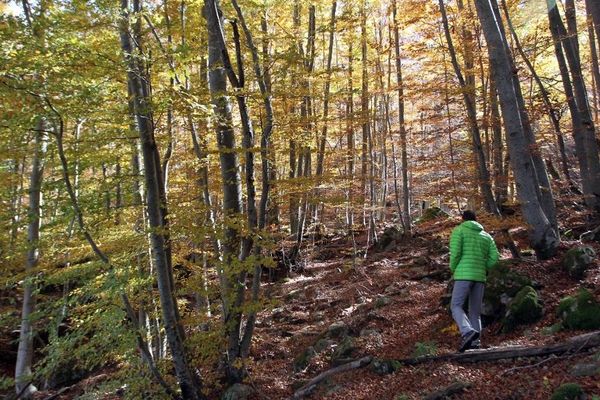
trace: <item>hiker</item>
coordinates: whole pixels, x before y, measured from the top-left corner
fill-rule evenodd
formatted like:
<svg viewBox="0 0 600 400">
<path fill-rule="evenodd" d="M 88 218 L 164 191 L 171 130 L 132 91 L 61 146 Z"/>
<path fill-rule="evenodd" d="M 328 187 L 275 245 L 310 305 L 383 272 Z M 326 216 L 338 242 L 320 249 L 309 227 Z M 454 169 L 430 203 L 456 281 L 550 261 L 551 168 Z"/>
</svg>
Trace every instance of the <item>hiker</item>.
<svg viewBox="0 0 600 400">
<path fill-rule="evenodd" d="M 459 329 L 462 339 L 459 348 L 459 352 L 480 347 L 481 322 L 480 318 L 487 272 L 491 268 L 497 263 L 499 256 L 496 245 L 492 237 L 483 230 L 483 226 L 477 222 L 475 213 L 470 210 L 465 210 L 462 215 L 463 222 L 452 231 L 450 242 L 450 268 L 455 282 L 452 293 L 451 306 L 452 315 Z M 463 307 L 468 300 L 468 317 Z"/>
</svg>

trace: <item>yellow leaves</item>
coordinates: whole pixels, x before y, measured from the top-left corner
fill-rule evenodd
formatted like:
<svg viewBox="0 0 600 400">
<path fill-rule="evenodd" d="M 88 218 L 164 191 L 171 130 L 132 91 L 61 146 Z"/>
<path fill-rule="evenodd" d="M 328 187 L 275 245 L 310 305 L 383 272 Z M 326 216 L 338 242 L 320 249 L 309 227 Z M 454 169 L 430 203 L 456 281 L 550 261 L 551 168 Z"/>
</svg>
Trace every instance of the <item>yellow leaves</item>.
<svg viewBox="0 0 600 400">
<path fill-rule="evenodd" d="M 456 325 L 457 324 L 452 323 L 452 324 L 446 327 L 442 328 L 440 332 L 446 334 L 458 335 L 459 333 L 459 331 Z"/>
</svg>

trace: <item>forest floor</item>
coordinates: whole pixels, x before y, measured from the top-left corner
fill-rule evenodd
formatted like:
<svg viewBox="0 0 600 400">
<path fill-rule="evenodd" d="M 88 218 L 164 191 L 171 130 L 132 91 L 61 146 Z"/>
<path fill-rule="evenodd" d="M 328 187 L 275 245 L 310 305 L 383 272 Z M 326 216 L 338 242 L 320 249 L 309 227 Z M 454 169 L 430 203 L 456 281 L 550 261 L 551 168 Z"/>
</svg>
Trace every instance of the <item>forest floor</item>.
<svg viewBox="0 0 600 400">
<path fill-rule="evenodd" d="M 352 360 L 367 355 L 382 359 L 405 359 L 427 351 L 440 355 L 456 352 L 460 337 L 448 310 L 439 300 L 447 293 L 448 281 L 436 278 L 435 271 L 448 268 L 448 251 L 446 246 L 450 231 L 458 222 L 445 220 L 418 225 L 415 237 L 385 252 L 369 252 L 352 268 L 352 243 L 347 239 L 324 240 L 315 247 L 312 256 L 303 273 L 271 288 L 274 297 L 280 300 L 279 308 L 262 313 L 253 348 L 250 375 L 261 399 L 287 399 L 303 383 L 332 367 L 330 360 L 331 351 L 324 351 L 312 358 L 305 369 L 295 372 L 292 363 L 334 323 L 344 323 L 355 338 L 353 342 Z M 357 369 L 334 376 L 318 387 L 310 399 L 420 399 L 430 393 L 447 387 L 457 381 L 469 384 L 470 388 L 454 397 L 464 399 L 548 399 L 556 388 L 566 382 L 578 382 L 586 393 L 600 395 L 600 380 L 595 377 L 572 377 L 569 372 L 573 365 L 590 358 L 590 354 L 581 353 L 563 357 L 527 358 L 474 363 L 431 362 L 415 366 L 404 366 L 392 374 L 381 376 L 367 368 Z M 500 347 L 512 345 L 533 346 L 561 342 L 584 331 L 565 331 L 549 334 L 543 329 L 557 323 L 556 309 L 561 298 L 575 293 L 581 285 L 592 289 L 598 299 L 600 292 L 600 264 L 597 260 L 584 281 L 573 281 L 560 267 L 561 255 L 579 242 L 563 241 L 558 256 L 544 262 L 525 259 L 512 268 L 528 275 L 541 286 L 540 295 L 544 305 L 544 316 L 537 324 L 519 328 L 510 334 L 502 333 L 499 322 L 483 328 L 482 347 Z M 510 253 L 506 252 L 502 256 L 509 259 Z"/>
<path fill-rule="evenodd" d="M 260 313 L 248 365 L 249 382 L 256 390 L 253 400 L 290 399 L 295 390 L 322 372 L 332 368 L 332 355 L 341 344 L 326 340 L 317 354 L 313 353 L 302 368 L 294 367 L 295 362 L 329 330 L 332 324 L 345 328 L 352 341 L 340 363 L 368 356 L 380 359 L 405 359 L 420 354 L 455 354 L 459 341 L 459 335 L 447 307 L 440 302 L 448 290 L 448 239 L 451 229 L 460 221 L 441 219 L 416 226 L 414 237 L 402 241 L 384 251 L 369 250 L 355 258 L 351 238 L 331 235 L 318 242 L 308 244 L 303 255 L 306 261 L 301 273 L 293 273 L 282 281 L 264 284 L 262 292 L 273 299 L 274 307 Z M 575 377 L 569 372 L 574 365 L 599 356 L 599 349 L 570 355 L 502 360 L 490 362 L 462 363 L 434 361 L 412 366 L 402 366 L 393 374 L 379 375 L 366 367 L 335 375 L 318 386 L 308 399 L 390 399 L 420 399 L 455 382 L 467 383 L 469 387 L 453 398 L 463 399 L 548 399 L 556 388 L 566 382 L 578 382 L 587 394 L 600 395 L 600 380 L 595 377 Z M 499 322 L 484 327 L 482 337 L 483 348 L 492 348 L 516 345 L 534 346 L 562 342 L 585 331 L 565 331 L 549 334 L 547 328 L 557 323 L 556 308 L 561 298 L 573 294 L 582 286 L 591 289 L 596 298 L 600 298 L 600 260 L 596 260 L 583 281 L 572 280 L 560 267 L 560 261 L 565 251 L 581 242 L 563 240 L 558 255 L 548 261 L 540 262 L 528 257 L 511 266 L 538 282 L 545 315 L 537 324 L 520 327 L 511 333 L 503 333 Z M 93 376 L 62 393 L 40 392 L 38 398 L 71 399 L 97 380 Z M 358 234 L 355 239 L 358 247 L 365 242 L 365 237 Z M 109 379 L 110 371 L 102 371 L 101 380 Z M 501 257 L 510 259 L 510 253 L 504 249 Z M 594 243 L 595 250 L 600 255 L 600 244 Z"/>
</svg>

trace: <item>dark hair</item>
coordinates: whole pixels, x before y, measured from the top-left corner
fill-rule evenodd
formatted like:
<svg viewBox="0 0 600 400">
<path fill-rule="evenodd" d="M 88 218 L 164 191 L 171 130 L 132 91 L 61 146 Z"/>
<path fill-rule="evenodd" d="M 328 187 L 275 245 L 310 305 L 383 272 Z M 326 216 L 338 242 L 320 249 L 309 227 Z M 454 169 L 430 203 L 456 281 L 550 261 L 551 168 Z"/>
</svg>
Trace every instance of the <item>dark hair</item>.
<svg viewBox="0 0 600 400">
<path fill-rule="evenodd" d="M 476 221 L 476 215 L 474 211 L 470 210 L 465 210 L 462 215 L 462 219 L 466 221 Z"/>
</svg>

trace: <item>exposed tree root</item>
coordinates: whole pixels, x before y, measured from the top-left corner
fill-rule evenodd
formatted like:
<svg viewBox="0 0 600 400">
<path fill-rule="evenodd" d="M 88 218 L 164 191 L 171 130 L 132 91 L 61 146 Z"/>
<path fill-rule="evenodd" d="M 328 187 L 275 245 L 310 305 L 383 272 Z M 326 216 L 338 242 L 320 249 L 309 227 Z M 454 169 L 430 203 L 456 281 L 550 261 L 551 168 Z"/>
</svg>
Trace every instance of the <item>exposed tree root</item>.
<svg viewBox="0 0 600 400">
<path fill-rule="evenodd" d="M 323 372 L 311 380 L 305 385 L 296 391 L 292 397 L 293 400 L 301 399 L 305 396 L 309 395 L 317 386 L 321 382 L 327 378 L 336 374 L 354 369 L 363 367 L 369 364 L 372 360 L 372 356 L 366 356 L 359 359 L 336 367 Z"/>
</svg>

